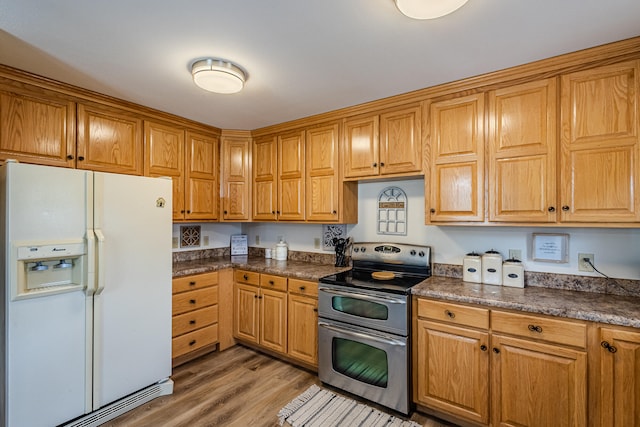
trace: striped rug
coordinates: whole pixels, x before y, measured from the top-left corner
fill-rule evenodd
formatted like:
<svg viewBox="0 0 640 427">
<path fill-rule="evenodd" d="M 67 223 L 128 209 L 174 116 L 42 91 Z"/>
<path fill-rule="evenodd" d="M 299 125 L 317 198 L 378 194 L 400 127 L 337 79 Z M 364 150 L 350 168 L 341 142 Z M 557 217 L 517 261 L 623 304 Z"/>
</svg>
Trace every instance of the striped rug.
<svg viewBox="0 0 640 427">
<path fill-rule="evenodd" d="M 287 425 L 293 427 L 355 427 L 359 426 L 374 427 L 420 427 L 420 425 L 412 421 L 406 421 L 382 412 L 378 410 L 331 392 L 316 385 L 312 385 L 307 390 L 290 402 L 278 412 L 279 426 Z"/>
</svg>

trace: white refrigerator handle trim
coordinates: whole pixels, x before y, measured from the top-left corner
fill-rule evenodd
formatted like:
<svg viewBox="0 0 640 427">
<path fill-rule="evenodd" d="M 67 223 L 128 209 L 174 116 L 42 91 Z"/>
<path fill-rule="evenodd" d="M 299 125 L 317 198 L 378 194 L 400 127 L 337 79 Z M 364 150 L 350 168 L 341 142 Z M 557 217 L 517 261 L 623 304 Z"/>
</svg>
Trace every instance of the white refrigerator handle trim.
<svg viewBox="0 0 640 427">
<path fill-rule="evenodd" d="M 103 292 L 105 287 L 105 249 L 106 245 L 105 241 L 105 237 L 101 229 L 95 229 L 94 232 L 97 238 L 97 284 L 95 293 L 99 294 Z"/>
</svg>

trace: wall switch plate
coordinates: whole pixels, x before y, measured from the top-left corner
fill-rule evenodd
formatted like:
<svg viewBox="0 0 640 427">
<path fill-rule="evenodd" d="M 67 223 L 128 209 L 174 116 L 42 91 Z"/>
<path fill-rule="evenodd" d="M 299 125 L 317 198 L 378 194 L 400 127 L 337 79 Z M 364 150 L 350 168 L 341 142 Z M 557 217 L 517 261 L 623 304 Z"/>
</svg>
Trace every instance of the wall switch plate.
<svg viewBox="0 0 640 427">
<path fill-rule="evenodd" d="M 205 235 L 203 237 L 203 244 L 204 246 L 208 246 L 209 244 L 209 236 Z"/>
<path fill-rule="evenodd" d="M 172 248 L 178 248 L 179 244 L 179 238 L 177 237 L 172 237 Z"/>
<path fill-rule="evenodd" d="M 509 249 L 509 259 L 516 259 L 522 261 L 522 250 L 518 249 Z"/>
<path fill-rule="evenodd" d="M 594 271 L 593 267 L 588 263 L 584 261 L 585 257 L 587 260 L 588 258 L 592 265 L 593 264 L 595 263 L 594 258 L 594 254 L 586 253 L 578 253 L 578 270 L 581 271 Z"/>
<path fill-rule="evenodd" d="M 255 243 L 256 245 L 260 245 L 260 237 L 261 236 L 257 235 L 255 237 Z"/>
<path fill-rule="evenodd" d="M 314 247 L 315 249 L 319 249 L 320 248 L 321 240 L 321 239 L 316 237 L 315 239 L 314 237 Z"/>
</svg>

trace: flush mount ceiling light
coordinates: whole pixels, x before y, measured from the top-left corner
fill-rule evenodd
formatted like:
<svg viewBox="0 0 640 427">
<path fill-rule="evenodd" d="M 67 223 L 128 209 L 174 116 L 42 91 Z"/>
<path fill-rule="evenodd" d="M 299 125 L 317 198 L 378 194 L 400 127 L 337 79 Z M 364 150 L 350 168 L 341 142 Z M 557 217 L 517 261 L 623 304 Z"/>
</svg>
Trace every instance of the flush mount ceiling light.
<svg viewBox="0 0 640 427">
<path fill-rule="evenodd" d="M 468 0 L 394 0 L 397 8 L 405 15 L 411 18 L 418 19 L 435 19 L 451 13 L 463 6 Z"/>
<path fill-rule="evenodd" d="M 195 84 L 201 88 L 208 91 L 217 93 L 226 94 L 236 93 L 242 90 L 246 79 L 246 75 L 239 67 L 232 63 L 224 60 L 209 58 L 194 62 L 192 66 L 192 75 Z"/>
</svg>

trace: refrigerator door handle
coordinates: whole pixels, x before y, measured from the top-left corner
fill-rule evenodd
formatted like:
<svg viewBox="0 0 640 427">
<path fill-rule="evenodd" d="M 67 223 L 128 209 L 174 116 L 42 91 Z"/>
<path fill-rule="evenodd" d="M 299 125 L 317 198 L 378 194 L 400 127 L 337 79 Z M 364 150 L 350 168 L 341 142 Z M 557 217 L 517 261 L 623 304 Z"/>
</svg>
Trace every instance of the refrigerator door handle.
<svg viewBox="0 0 640 427">
<path fill-rule="evenodd" d="M 94 231 L 97 238 L 97 284 L 95 290 L 95 295 L 102 293 L 105 287 L 105 238 L 103 232 L 99 229 L 95 229 Z"/>
<path fill-rule="evenodd" d="M 94 232 L 92 229 L 88 229 L 86 234 L 87 246 L 87 272 L 86 277 L 85 292 L 86 296 L 90 297 L 95 293 L 96 287 L 95 277 L 96 263 L 96 240 Z"/>
</svg>

